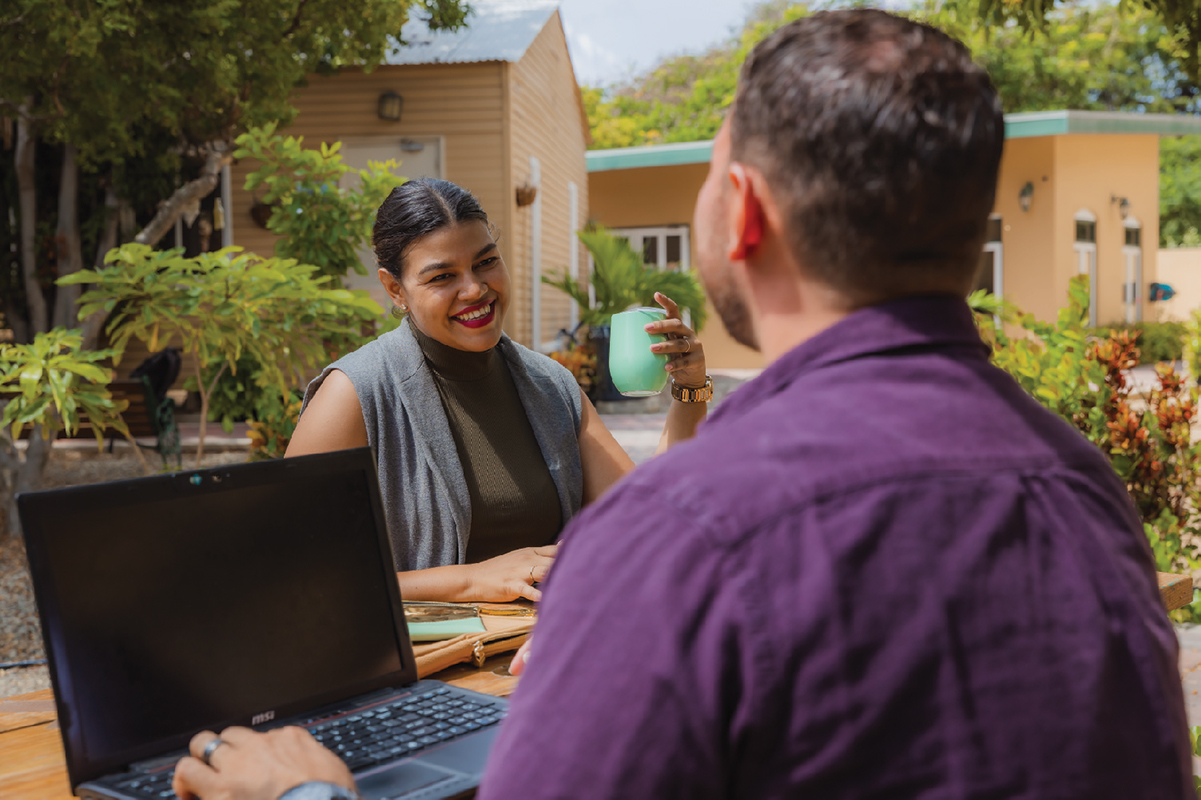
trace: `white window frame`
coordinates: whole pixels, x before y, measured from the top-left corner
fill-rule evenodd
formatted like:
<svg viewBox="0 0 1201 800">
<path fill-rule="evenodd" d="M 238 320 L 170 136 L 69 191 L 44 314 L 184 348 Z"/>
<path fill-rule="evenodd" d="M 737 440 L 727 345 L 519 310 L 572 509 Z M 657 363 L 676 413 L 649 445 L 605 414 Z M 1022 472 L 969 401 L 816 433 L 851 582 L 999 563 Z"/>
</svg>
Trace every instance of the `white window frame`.
<svg viewBox="0 0 1201 800">
<path fill-rule="evenodd" d="M 1079 274 L 1085 274 L 1089 276 L 1089 307 L 1088 311 L 1089 327 L 1097 327 L 1097 247 L 1096 242 L 1088 242 L 1076 241 L 1074 228 L 1076 222 L 1090 222 L 1095 225 L 1097 221 L 1096 215 L 1086 209 L 1081 209 L 1074 215 L 1073 228 L 1073 249 L 1077 256 L 1077 268 Z"/>
<path fill-rule="evenodd" d="M 666 255 L 666 240 L 668 236 L 680 236 L 681 241 L 680 250 L 680 271 L 687 271 L 691 270 L 690 251 L 690 225 L 673 225 L 671 226 L 623 228 L 611 229 L 613 235 L 626 238 L 635 252 L 641 255 L 644 251 L 644 240 L 648 238 L 657 238 L 657 265 L 660 270 L 665 270 L 667 266 Z"/>
<path fill-rule="evenodd" d="M 1123 299 L 1126 311 L 1126 323 L 1142 322 L 1143 317 L 1142 287 L 1143 277 L 1143 252 L 1141 242 L 1142 225 L 1135 217 L 1129 216 L 1123 223 L 1123 252 L 1125 264 L 1126 281 L 1123 288 Z M 1140 230 L 1140 245 L 1125 245 L 1125 230 Z"/>
</svg>

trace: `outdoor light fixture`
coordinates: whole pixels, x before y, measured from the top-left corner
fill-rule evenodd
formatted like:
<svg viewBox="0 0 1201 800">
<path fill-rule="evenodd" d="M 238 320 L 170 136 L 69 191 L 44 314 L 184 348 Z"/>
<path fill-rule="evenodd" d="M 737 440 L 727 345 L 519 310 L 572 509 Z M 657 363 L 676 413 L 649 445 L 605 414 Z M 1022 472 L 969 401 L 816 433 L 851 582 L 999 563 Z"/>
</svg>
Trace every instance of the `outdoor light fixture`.
<svg viewBox="0 0 1201 800">
<path fill-rule="evenodd" d="M 1111 195 L 1111 203 L 1117 203 L 1120 217 L 1122 220 L 1126 220 L 1129 216 L 1131 204 L 1126 197 L 1119 197 L 1115 195 Z"/>
<path fill-rule="evenodd" d="M 401 117 L 403 105 L 403 99 L 401 95 L 395 92 L 390 91 L 380 95 L 378 103 L 378 115 L 381 120 L 394 121 L 399 121 Z"/>
<path fill-rule="evenodd" d="M 1034 191 L 1034 184 L 1028 180 L 1021 189 L 1018 198 L 1020 207 L 1023 212 L 1028 212 L 1031 208 Z"/>
</svg>

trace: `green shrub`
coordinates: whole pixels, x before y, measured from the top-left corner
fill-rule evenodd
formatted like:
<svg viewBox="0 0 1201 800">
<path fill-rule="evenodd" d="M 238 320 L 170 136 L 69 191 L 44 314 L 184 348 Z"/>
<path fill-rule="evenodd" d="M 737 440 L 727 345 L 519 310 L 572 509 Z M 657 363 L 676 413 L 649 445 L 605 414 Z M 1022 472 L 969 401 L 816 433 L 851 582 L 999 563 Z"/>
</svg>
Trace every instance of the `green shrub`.
<svg viewBox="0 0 1201 800">
<path fill-rule="evenodd" d="M 1131 334 L 1140 352 L 1140 364 L 1153 364 L 1161 362 L 1173 362 L 1182 360 L 1186 327 L 1185 323 L 1177 322 L 1140 322 L 1127 324 L 1123 323 L 1097 327 L 1093 332 L 1099 339 L 1107 339 L 1112 333 L 1125 331 Z"/>
</svg>

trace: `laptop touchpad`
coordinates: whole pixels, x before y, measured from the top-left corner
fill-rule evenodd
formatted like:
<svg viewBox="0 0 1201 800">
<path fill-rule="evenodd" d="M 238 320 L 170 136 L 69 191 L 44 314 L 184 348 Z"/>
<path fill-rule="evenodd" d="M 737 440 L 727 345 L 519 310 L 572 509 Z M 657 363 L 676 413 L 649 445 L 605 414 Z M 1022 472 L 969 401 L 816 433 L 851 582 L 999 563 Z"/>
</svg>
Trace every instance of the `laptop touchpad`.
<svg viewBox="0 0 1201 800">
<path fill-rule="evenodd" d="M 457 777 L 442 770 L 430 767 L 417 762 L 410 761 L 356 779 L 359 792 L 364 798 L 388 798 L 400 796 L 435 783 Z"/>
</svg>

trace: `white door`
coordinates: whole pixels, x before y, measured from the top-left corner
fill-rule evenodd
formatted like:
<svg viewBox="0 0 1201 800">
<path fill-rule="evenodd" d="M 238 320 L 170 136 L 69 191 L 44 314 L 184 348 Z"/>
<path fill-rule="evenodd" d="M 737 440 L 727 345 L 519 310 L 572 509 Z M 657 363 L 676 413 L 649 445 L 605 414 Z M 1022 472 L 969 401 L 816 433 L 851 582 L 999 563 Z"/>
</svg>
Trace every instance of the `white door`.
<svg viewBox="0 0 1201 800">
<path fill-rule="evenodd" d="M 392 158 L 399 163 L 398 173 L 409 179 L 426 177 L 443 178 L 442 137 L 414 137 L 383 140 L 344 141 L 341 152 L 344 163 L 356 169 L 366 169 L 369 161 L 384 161 Z M 391 311 L 391 302 L 379 281 L 374 255 L 368 246 L 359 250 L 359 257 L 369 273 L 365 277 L 351 272 L 343 281 L 347 289 L 366 289 L 387 313 Z M 344 188 L 358 184 L 358 176 L 348 176 L 343 179 Z"/>
</svg>

